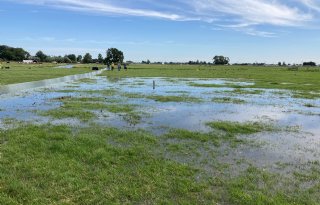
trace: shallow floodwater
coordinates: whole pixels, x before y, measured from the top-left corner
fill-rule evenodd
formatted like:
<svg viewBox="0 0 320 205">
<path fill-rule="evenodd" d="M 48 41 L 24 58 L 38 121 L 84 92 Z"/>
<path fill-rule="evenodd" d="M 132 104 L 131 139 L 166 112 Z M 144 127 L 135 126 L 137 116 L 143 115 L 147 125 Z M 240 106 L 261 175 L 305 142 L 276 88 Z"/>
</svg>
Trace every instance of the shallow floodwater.
<svg viewBox="0 0 320 205">
<path fill-rule="evenodd" d="M 99 124 L 127 129 L 135 129 L 142 128 L 158 134 L 162 134 L 172 128 L 184 129 L 207 132 L 211 130 L 206 126 L 206 122 L 217 121 L 233 121 L 242 122 L 255 121 L 268 123 L 285 128 L 277 132 L 265 132 L 243 137 L 262 143 L 262 147 L 248 149 L 245 145 L 232 151 L 231 158 L 235 156 L 250 159 L 261 166 L 272 164 L 279 161 L 288 162 L 302 161 L 306 162 L 320 159 L 320 99 L 312 100 L 291 98 L 292 93 L 285 91 L 261 89 L 259 94 L 239 94 L 227 85 L 249 85 L 253 83 L 229 81 L 224 79 L 187 79 L 165 78 L 120 78 L 108 79 L 104 77 L 91 77 L 97 82 L 68 82 L 76 79 L 71 77 L 49 84 L 39 82 L 15 85 L 0 92 L 0 127 L 6 127 L 8 119 L 38 123 L 68 124 L 75 126 L 84 126 L 89 125 L 76 119 L 66 119 L 60 120 L 39 116 L 36 112 L 58 108 L 62 103 L 52 100 L 64 96 L 84 97 L 101 95 L 99 93 L 91 94 L 78 91 L 85 91 L 114 89 L 118 92 L 113 96 L 104 96 L 108 99 L 118 100 L 117 104 L 132 104 L 137 105 L 137 112 L 142 114 L 142 119 L 138 124 L 133 124 L 125 120 L 121 114 L 103 113 L 97 111 L 98 117 L 93 121 Z M 158 102 L 143 96 L 179 96 L 183 95 L 198 98 L 202 102 Z M 211 99 L 223 99 L 228 98 L 242 100 L 240 104 L 229 102 L 218 102 Z M 189 83 L 226 85 L 217 87 L 194 87 Z M 142 97 L 124 97 L 126 92 Z M 156 86 L 153 90 L 153 81 L 155 81 Z M 241 89 L 247 91 L 253 91 L 253 89 Z"/>
</svg>

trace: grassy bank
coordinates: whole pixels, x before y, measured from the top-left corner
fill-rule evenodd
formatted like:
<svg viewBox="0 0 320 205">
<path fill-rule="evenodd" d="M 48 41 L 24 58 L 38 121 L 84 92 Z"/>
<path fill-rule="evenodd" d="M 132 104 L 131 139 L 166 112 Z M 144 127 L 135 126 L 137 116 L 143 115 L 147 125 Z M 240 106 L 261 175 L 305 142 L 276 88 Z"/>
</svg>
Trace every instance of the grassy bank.
<svg viewBox="0 0 320 205">
<path fill-rule="evenodd" d="M 2 67 L 10 67 L 10 69 L 0 69 L 0 85 L 28 82 L 41 80 L 54 78 L 61 77 L 69 75 L 80 74 L 91 72 L 91 65 L 75 65 L 75 68 L 71 69 L 59 68 L 55 68 L 60 65 L 54 64 L 20 64 L 16 63 L 4 64 L 3 62 Z"/>
<path fill-rule="evenodd" d="M 288 89 L 298 91 L 312 91 L 319 92 L 320 90 L 320 69 L 319 67 L 311 68 L 300 68 L 296 71 L 286 67 L 267 67 L 245 66 L 202 66 L 180 65 L 130 65 L 127 72 L 124 71 L 120 72 L 116 71 L 110 72 L 106 71 L 103 75 L 110 77 L 166 77 L 189 78 L 223 78 L 238 79 L 241 81 L 251 81 L 256 83 L 252 86 L 245 86 L 243 87 L 260 88 L 267 88 Z"/>
</svg>

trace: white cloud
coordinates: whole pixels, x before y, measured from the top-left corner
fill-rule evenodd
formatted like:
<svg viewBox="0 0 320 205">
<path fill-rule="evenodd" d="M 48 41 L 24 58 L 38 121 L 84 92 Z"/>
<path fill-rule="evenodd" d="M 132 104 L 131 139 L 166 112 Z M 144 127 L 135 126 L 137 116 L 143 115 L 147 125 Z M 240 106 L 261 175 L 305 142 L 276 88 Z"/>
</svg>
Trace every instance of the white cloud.
<svg viewBox="0 0 320 205">
<path fill-rule="evenodd" d="M 320 2 L 316 2 L 315 0 L 299 0 L 309 8 L 314 10 L 320 12 Z"/>
<path fill-rule="evenodd" d="M 119 1 L 113 0 L 18 0 L 8 0 L 22 3 L 26 3 L 85 12 L 90 12 L 107 15 L 135 16 L 157 18 L 178 21 L 200 21 L 247 33 L 247 34 L 256 36 L 271 37 L 275 36 L 274 32 L 266 31 L 259 31 L 257 26 L 265 25 L 273 27 L 303 27 L 315 21 L 315 16 L 313 11 L 320 11 L 320 4 L 314 0 L 222 0 L 161 0 L 134 0 L 136 1 L 126 0 Z"/>
<path fill-rule="evenodd" d="M 285 4 L 283 4 L 277 1 L 257 0 L 193 0 L 191 5 L 198 11 L 199 15 L 207 15 L 209 16 L 213 14 L 221 16 L 220 19 L 226 18 L 227 21 L 232 23 L 237 22 L 244 24 L 266 24 L 280 26 L 295 26 L 303 24 L 308 21 L 312 21 L 312 15 L 309 14 L 300 10 L 296 7 L 291 7 Z"/>
<path fill-rule="evenodd" d="M 93 12 L 97 12 L 103 14 L 110 15 L 114 14 L 123 15 L 140 16 L 149 17 L 160 18 L 172 20 L 184 20 L 184 17 L 173 13 L 159 12 L 159 11 L 143 9 L 135 9 L 117 6 L 114 6 L 113 4 L 103 1 L 95 0 L 89 1 L 91 0 L 22 0 L 21 2 L 32 4 L 57 7 L 62 8 L 74 10 L 79 10 Z"/>
</svg>

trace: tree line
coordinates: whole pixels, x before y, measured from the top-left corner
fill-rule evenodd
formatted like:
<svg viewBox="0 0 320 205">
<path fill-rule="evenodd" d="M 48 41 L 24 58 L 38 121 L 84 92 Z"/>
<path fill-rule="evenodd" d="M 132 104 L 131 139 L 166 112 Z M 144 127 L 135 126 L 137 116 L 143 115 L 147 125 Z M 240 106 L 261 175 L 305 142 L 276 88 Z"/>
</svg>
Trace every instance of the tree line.
<svg viewBox="0 0 320 205">
<path fill-rule="evenodd" d="M 116 63 L 123 63 L 124 57 L 123 52 L 115 48 L 110 48 L 106 51 L 106 55 L 105 57 L 100 53 L 97 58 L 93 58 L 91 54 L 87 53 L 84 55 L 67 54 L 63 56 L 51 56 L 46 54 L 40 50 L 33 56 L 22 48 L 16 48 L 4 45 L 0 45 L 0 60 L 5 61 L 14 61 L 33 60 L 37 62 L 43 62 L 54 63 L 52 62 L 61 63 L 82 63 L 86 64 L 93 63 L 103 63 L 107 64 Z"/>
<path fill-rule="evenodd" d="M 43 62 L 54 63 L 52 62 L 61 63 L 82 63 L 87 64 L 91 63 L 110 64 L 115 63 L 115 64 L 119 63 L 123 63 L 124 59 L 124 55 L 122 51 L 121 51 L 116 48 L 109 48 L 106 52 L 105 57 L 100 53 L 97 58 L 93 58 L 90 53 L 86 53 L 84 56 L 80 55 L 71 54 L 67 54 L 63 56 L 54 56 L 46 55 L 43 51 L 39 51 L 33 56 L 22 48 L 15 48 L 8 46 L 4 45 L 0 45 L 0 60 L 5 61 L 14 61 L 33 60 L 37 62 Z M 200 65 L 229 65 L 230 61 L 229 57 L 226 57 L 221 55 L 217 55 L 212 58 L 213 62 L 199 61 L 200 60 L 194 61 L 190 61 L 186 63 L 165 62 L 164 64 L 179 64 Z M 318 65 L 314 62 L 310 61 L 311 62 L 304 62 L 302 66 L 314 66 Z M 153 63 L 149 60 L 140 62 L 143 64 L 163 64 L 162 62 L 155 62 Z M 279 62 L 278 65 L 281 66 L 287 66 L 286 62 Z M 262 64 L 252 64 L 255 65 L 265 65 L 264 63 Z M 240 65 L 250 65 L 248 64 L 237 64 Z"/>
</svg>

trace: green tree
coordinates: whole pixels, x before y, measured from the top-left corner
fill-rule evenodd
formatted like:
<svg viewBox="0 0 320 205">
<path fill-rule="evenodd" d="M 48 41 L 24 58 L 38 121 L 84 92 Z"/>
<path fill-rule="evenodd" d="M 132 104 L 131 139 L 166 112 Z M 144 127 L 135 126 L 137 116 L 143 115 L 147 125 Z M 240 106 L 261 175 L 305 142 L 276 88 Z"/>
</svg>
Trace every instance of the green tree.
<svg viewBox="0 0 320 205">
<path fill-rule="evenodd" d="M 21 61 L 30 57 L 30 54 L 28 52 L 21 48 L 15 48 L 4 45 L 0 45 L 0 59 L 2 59 L 8 61 Z"/>
<path fill-rule="evenodd" d="M 77 58 L 77 62 L 81 62 L 82 60 L 82 55 L 78 55 Z"/>
<path fill-rule="evenodd" d="M 108 64 L 115 63 L 123 63 L 124 57 L 124 56 L 123 52 L 115 48 L 109 48 L 106 53 L 106 60 L 105 58 L 106 63 L 110 63 Z"/>
<path fill-rule="evenodd" d="M 35 56 L 39 58 L 41 62 L 45 62 L 47 58 L 47 55 L 42 52 L 43 51 L 38 51 Z"/>
<path fill-rule="evenodd" d="M 225 65 L 229 64 L 230 60 L 228 57 L 220 56 L 215 56 L 213 59 L 214 64 L 217 65 Z"/>
<path fill-rule="evenodd" d="M 102 54 L 99 53 L 98 57 L 98 61 L 99 63 L 103 63 L 104 60 Z"/>
<path fill-rule="evenodd" d="M 73 62 L 68 56 L 65 56 L 64 59 L 64 63 L 68 63 L 69 64 Z"/>
<path fill-rule="evenodd" d="M 92 55 L 90 53 L 86 53 L 84 57 L 83 58 L 82 62 L 85 64 L 93 63 L 92 62 Z"/>
<path fill-rule="evenodd" d="M 70 54 L 65 57 L 69 58 L 72 62 L 73 63 L 77 62 L 77 58 L 75 54 Z"/>
</svg>

